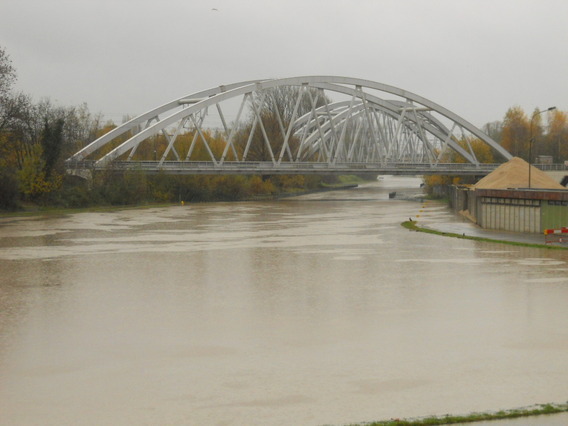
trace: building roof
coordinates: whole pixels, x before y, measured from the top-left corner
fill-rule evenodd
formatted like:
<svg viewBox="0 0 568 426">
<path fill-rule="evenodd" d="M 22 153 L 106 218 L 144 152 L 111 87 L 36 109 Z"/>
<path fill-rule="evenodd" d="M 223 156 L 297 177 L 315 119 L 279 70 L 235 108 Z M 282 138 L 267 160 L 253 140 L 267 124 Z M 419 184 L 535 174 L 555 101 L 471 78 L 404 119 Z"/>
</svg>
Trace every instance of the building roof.
<svg viewBox="0 0 568 426">
<path fill-rule="evenodd" d="M 479 189 L 496 189 L 519 188 L 550 189 L 560 189 L 565 190 L 567 189 L 544 172 L 530 165 L 530 186 L 529 183 L 529 164 L 524 160 L 518 157 L 513 157 L 512 159 L 498 167 L 498 168 L 475 184 L 472 188 Z"/>
</svg>

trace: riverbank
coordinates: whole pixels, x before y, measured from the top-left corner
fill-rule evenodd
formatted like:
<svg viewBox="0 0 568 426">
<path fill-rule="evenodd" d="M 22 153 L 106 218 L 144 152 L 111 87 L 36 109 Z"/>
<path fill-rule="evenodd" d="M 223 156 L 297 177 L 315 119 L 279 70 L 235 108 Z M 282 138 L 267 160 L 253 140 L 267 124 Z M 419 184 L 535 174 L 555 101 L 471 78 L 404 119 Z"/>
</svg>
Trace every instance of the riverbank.
<svg viewBox="0 0 568 426">
<path fill-rule="evenodd" d="M 448 237 L 486 242 L 500 243 L 518 246 L 540 248 L 544 248 L 554 250 L 567 250 L 568 247 L 557 245 L 540 243 L 539 241 L 544 239 L 542 235 L 528 234 L 523 234 L 487 231 L 479 229 L 474 230 L 477 235 L 466 234 L 465 229 L 463 233 L 445 231 L 439 228 L 444 228 L 443 224 L 421 226 L 419 221 L 410 220 L 401 223 L 401 226 L 412 231 L 427 233 Z M 451 229 L 458 230 L 454 223 Z M 471 232 L 471 228 L 468 228 L 468 232 Z"/>
<path fill-rule="evenodd" d="M 32 204 L 23 205 L 22 209 L 13 211 L 0 211 L 0 218 L 11 217 L 21 217 L 41 215 L 59 215 L 92 212 L 112 212 L 122 210 L 157 208 L 167 207 L 179 205 L 186 205 L 186 206 L 208 202 L 236 202 L 259 201 L 265 201 L 283 199 L 303 195 L 351 189 L 356 189 L 359 185 L 358 183 L 337 183 L 323 186 L 315 189 L 284 192 L 273 194 L 254 196 L 239 200 L 224 200 L 224 199 L 204 201 L 193 201 L 195 202 L 184 201 L 172 203 L 151 203 L 124 205 L 101 205 L 78 208 L 67 208 L 43 206 Z"/>
<path fill-rule="evenodd" d="M 406 419 L 392 419 L 368 423 L 360 424 L 360 426 L 418 426 L 425 425 L 432 426 L 454 424 L 472 423 L 514 419 L 556 414 L 568 412 L 568 403 L 558 404 L 551 403 L 547 404 L 539 404 L 534 406 L 515 409 L 497 411 L 497 412 L 474 413 L 466 415 L 455 415 L 431 416 L 422 418 Z M 538 421 L 534 419 L 534 425 Z"/>
<path fill-rule="evenodd" d="M 175 205 L 179 205 L 179 203 L 147 203 L 149 204 L 129 205 L 105 205 L 77 208 L 66 208 L 52 207 L 30 206 L 24 207 L 20 210 L 14 211 L 0 211 L 0 218 L 21 217 L 44 215 L 59 215 L 94 212 L 111 212 L 129 209 L 142 209 L 168 207 Z"/>
</svg>

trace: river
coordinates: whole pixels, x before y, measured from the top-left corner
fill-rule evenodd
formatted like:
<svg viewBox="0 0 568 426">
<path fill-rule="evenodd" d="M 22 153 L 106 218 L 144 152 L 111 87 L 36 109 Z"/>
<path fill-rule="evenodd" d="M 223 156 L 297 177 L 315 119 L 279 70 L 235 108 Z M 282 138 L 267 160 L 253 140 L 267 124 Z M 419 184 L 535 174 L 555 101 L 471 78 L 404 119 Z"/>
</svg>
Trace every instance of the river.
<svg viewBox="0 0 568 426">
<path fill-rule="evenodd" d="M 407 231 L 399 223 L 419 214 L 428 223 L 459 221 L 443 204 L 403 199 L 418 192 L 420 179 L 387 177 L 356 189 L 307 195 L 277 201 L 191 204 L 181 206 L 0 219 L 0 423 L 10 425 L 334 425 L 383 419 L 505 409 L 547 402 L 565 402 L 568 396 L 568 252 L 449 238 Z M 396 190 L 396 199 L 387 196 Z"/>
</svg>

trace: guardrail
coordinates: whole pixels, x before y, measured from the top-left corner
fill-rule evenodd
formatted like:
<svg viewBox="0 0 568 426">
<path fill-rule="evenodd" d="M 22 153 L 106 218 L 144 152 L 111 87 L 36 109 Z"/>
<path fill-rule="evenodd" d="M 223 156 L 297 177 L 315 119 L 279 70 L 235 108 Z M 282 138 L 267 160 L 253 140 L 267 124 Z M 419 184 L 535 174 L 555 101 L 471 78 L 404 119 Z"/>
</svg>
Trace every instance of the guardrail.
<svg viewBox="0 0 568 426">
<path fill-rule="evenodd" d="M 568 227 L 564 227 L 557 229 L 545 229 L 544 231 L 545 239 L 545 243 L 548 244 L 556 243 L 563 244 L 568 244 Z"/>
</svg>

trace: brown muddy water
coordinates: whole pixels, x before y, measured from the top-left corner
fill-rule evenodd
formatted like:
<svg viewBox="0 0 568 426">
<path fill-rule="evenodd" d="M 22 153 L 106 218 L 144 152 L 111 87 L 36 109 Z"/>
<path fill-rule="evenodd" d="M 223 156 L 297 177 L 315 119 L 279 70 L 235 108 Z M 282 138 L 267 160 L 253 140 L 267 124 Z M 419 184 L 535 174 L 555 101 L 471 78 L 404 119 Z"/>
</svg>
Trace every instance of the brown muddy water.
<svg viewBox="0 0 568 426">
<path fill-rule="evenodd" d="M 568 252 L 447 238 L 407 231 L 399 224 L 418 213 L 422 203 L 387 197 L 391 190 L 405 197 L 419 192 L 419 179 L 387 177 L 354 190 L 308 195 L 281 201 L 201 204 L 108 212 L 0 219 L 0 423 L 10 425 L 335 425 L 384 419 L 515 408 L 542 402 L 565 402 L 568 396 Z M 431 223 L 458 220 L 443 205 L 429 202 L 421 217 Z"/>
</svg>

